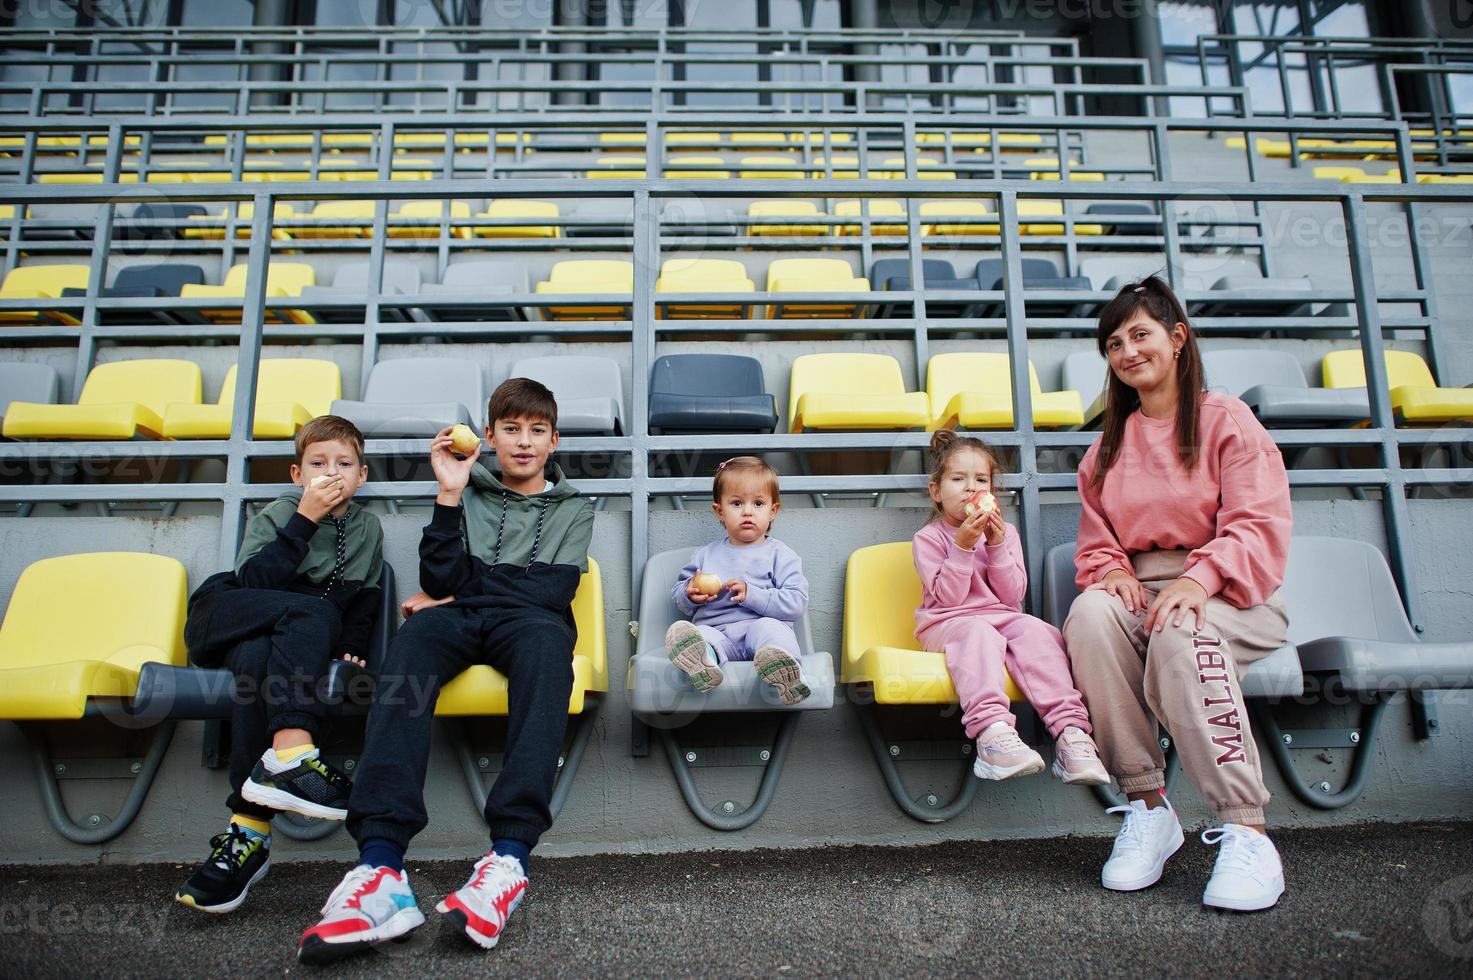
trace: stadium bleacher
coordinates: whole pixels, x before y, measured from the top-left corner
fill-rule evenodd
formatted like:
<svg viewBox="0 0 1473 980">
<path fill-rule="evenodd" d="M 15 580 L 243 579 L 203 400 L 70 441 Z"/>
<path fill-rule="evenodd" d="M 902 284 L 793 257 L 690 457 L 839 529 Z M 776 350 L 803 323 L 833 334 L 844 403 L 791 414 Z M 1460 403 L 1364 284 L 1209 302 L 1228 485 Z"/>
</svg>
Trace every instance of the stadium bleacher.
<svg viewBox="0 0 1473 980">
<path fill-rule="evenodd" d="M 579 594 L 575 698 L 556 808 L 569 799 L 584 751 L 643 757 L 656 730 L 683 801 L 706 828 L 748 829 L 773 803 L 800 713 L 775 710 L 743 676 L 706 708 L 675 691 L 657 642 L 671 614 L 665 582 L 705 528 L 674 512 L 710 492 L 710 459 L 761 452 L 783 469 L 783 530 L 830 536 L 802 636 L 812 717 L 853 699 L 864 731 L 843 733 L 825 753 L 874 758 L 900 811 L 926 823 L 963 817 L 978 789 L 968 776 L 953 794 L 907 790 L 896 760 L 956 763 L 961 740 L 954 716 L 916 736 L 912 720 L 955 705 L 943 662 L 914 648 L 915 579 L 907 544 L 926 502 L 924 446 L 935 428 L 976 429 L 1006 454 L 1007 509 L 1023 535 L 1033 613 L 1066 601 L 1059 543 L 1071 537 L 1075 461 L 1097 436 L 1105 377 L 1092 318 L 1122 283 L 1159 271 L 1177 288 L 1202 338 L 1208 385 L 1244 398 L 1284 447 L 1297 506 L 1372 501 L 1375 546 L 1347 553 L 1307 535 L 1292 567 L 1308 625 L 1263 673 L 1262 699 L 1306 696 L 1306 675 L 1337 678 L 1378 706 L 1356 735 L 1370 745 L 1391 693 L 1411 691 L 1414 731 L 1437 730 L 1435 690 L 1473 684 L 1468 651 L 1419 641 L 1432 576 L 1417 561 L 1411 491 L 1440 487 L 1466 522 L 1466 468 L 1425 465 L 1432 450 L 1465 453 L 1473 400 L 1464 321 L 1440 296 L 1432 246 L 1375 233 L 1370 224 L 1467 213 L 1472 146 L 1457 119 L 1400 111 L 1260 115 L 1245 84 L 1156 84 L 1144 59 L 1084 56 L 1077 40 L 985 31 L 917 42 L 851 31 L 781 31 L 747 61 L 688 50 L 680 30 L 601 32 L 588 56 L 623 65 L 617 46 L 650 53 L 648 79 L 563 78 L 542 34 L 455 33 L 487 65 L 516 65 L 519 78 L 414 76 L 450 56 L 436 31 L 392 31 L 351 82 L 311 74 L 333 46 L 304 29 L 274 55 L 243 55 L 209 32 L 120 27 L 73 38 L 0 30 L 0 429 L 0 507 L 17 542 L 0 648 L 0 683 L 44 676 L 57 693 L 44 714 L 5 705 L 46 763 L 45 729 L 145 700 L 140 668 L 183 665 L 172 607 L 128 621 L 130 661 L 114 664 L 89 635 L 39 661 L 32 601 L 53 609 L 56 549 L 87 533 L 86 574 L 165 576 L 173 594 L 229 561 L 252 509 L 282 491 L 291 438 L 307 419 L 333 410 L 365 429 L 372 475 L 360 497 L 391 515 L 436 493 L 422 471 L 400 469 L 443 424 L 484 422 L 486 392 L 507 376 L 536 376 L 559 394 L 564 455 L 613 461 L 576 479 L 601 505 L 595 557 Z M 506 679 L 477 666 L 446 687 L 437 712 L 456 728 L 456 765 L 477 799 L 499 751 L 485 721 L 506 714 Z M 1382 615 L 1336 620 L 1315 578 L 1317 561 L 1368 568 Z M 1311 807 L 1343 807 L 1367 789 L 1369 750 L 1360 748 L 1342 790 L 1300 774 L 1303 761 L 1274 748 L 1284 779 Z M 122 812 L 83 833 L 68 817 L 51 821 L 68 839 L 100 844 L 132 823 L 174 733 L 172 716 Z M 763 767 L 751 803 L 709 803 L 692 770 Z M 230 80 L 180 81 L 191 51 L 208 45 Z M 145 520 L 167 559 L 122 554 Z M 391 529 L 403 573 L 419 527 L 409 514 Z M 929 77 L 946 58 L 966 58 L 983 80 Z M 1158 101 L 1203 99 L 1200 115 L 1156 112 Z M 631 715 L 613 735 L 596 725 L 602 705 Z M 1103 113 L 1105 98 L 1138 100 L 1142 115 Z M 1319 232 L 1307 246 L 1283 229 L 1308 220 Z M 167 518 L 109 506 L 166 504 Z M 690 78 L 694 66 L 732 73 L 717 81 Z M 716 753 L 685 738 L 705 724 Z M 737 69 L 782 63 L 758 82 Z M 1419 652 L 1435 667 L 1406 681 Z M 632 793 L 603 805 L 637 812 Z M 626 659 L 624 693 L 608 686 Z"/>
</svg>

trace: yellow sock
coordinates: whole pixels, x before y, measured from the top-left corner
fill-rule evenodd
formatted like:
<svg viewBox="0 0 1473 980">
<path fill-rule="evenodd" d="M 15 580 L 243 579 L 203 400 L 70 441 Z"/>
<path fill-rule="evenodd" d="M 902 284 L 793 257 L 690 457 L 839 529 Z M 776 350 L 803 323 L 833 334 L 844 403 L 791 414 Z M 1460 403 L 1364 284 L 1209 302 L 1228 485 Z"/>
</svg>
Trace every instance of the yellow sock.
<svg viewBox="0 0 1473 980">
<path fill-rule="evenodd" d="M 250 830 L 263 837 L 269 837 L 271 833 L 271 825 L 269 820 L 264 820 L 239 814 L 232 814 L 231 822 L 244 829 Z"/>
<path fill-rule="evenodd" d="M 314 750 L 315 746 L 310 742 L 306 744 L 286 749 L 276 749 L 274 750 L 277 761 L 281 763 L 287 763 L 292 762 Z"/>
</svg>

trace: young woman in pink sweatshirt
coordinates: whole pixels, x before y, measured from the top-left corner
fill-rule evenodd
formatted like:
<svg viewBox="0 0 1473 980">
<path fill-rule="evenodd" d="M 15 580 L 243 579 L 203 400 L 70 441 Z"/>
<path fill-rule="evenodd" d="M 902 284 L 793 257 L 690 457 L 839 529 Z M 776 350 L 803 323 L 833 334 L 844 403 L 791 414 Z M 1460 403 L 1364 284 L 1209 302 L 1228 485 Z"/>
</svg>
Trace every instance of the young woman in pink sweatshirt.
<svg viewBox="0 0 1473 980">
<path fill-rule="evenodd" d="M 1166 724 L 1183 767 L 1224 825 L 1203 834 L 1202 842 L 1222 844 L 1202 901 L 1211 906 L 1244 911 L 1274 906 L 1284 889 L 1282 862 L 1264 830 L 1263 806 L 1269 799 L 1238 678 L 1245 667 L 1277 650 L 1285 641 L 1287 617 L 1277 591 L 1283 579 L 1291 530 L 1290 493 L 1282 457 L 1272 439 L 1240 399 L 1205 390 L 1201 359 L 1185 311 L 1166 283 L 1153 276 L 1123 288 L 1101 312 L 1096 339 L 1109 368 L 1103 437 L 1087 452 L 1077 472 L 1082 509 L 1076 556 L 1076 581 L 1082 590 L 1063 628 L 1074 677 L 1089 709 L 1104 764 L 1129 800 L 1114 848 L 1101 873 L 1104 887 L 1129 892 L 1159 881 L 1164 863 L 1184 842 L 1180 822 L 1164 795 L 1164 766 L 1157 721 Z"/>
<path fill-rule="evenodd" d="M 1042 757 L 1019 738 L 1005 689 L 1005 678 L 1010 675 L 1039 714 L 1055 741 L 1054 775 L 1069 784 L 1104 784 L 1110 781 L 1090 737 L 1090 719 L 1072 679 L 1058 629 L 1020 610 L 1028 581 L 1018 532 L 1004 520 L 992 494 L 996 457 L 982 440 L 941 429 L 931 437 L 932 469 L 929 486 L 934 518 L 913 537 L 913 558 L 922 583 L 923 603 L 916 613 L 917 635 L 928 651 L 943 652 L 959 698 L 965 731 L 978 744 L 973 771 L 979 778 L 1001 780 L 1036 773 L 1045 767 Z"/>
</svg>

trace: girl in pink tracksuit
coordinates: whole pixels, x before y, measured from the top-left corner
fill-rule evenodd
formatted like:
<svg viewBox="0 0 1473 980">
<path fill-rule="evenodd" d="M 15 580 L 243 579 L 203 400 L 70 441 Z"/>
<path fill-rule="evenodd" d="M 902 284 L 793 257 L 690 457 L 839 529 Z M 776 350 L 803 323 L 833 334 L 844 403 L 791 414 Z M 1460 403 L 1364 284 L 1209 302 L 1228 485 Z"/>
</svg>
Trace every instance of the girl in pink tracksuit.
<svg viewBox="0 0 1473 980">
<path fill-rule="evenodd" d="M 974 772 L 979 778 L 1001 780 L 1042 771 L 1044 760 L 1018 737 L 1004 682 L 1009 675 L 1036 709 L 1055 741 L 1054 775 L 1066 783 L 1107 784 L 1110 780 L 1095 751 L 1089 718 L 1072 678 L 1059 630 L 1021 611 L 1027 580 L 1020 538 L 990 498 L 967 513 L 978 492 L 991 493 L 997 458 L 982 440 L 941 429 L 930 440 L 933 462 L 929 485 L 935 518 L 913 537 L 913 558 L 922 583 L 923 602 L 916 614 L 916 634 L 926 650 L 943 653 L 961 705 L 966 735 L 978 742 Z"/>
</svg>

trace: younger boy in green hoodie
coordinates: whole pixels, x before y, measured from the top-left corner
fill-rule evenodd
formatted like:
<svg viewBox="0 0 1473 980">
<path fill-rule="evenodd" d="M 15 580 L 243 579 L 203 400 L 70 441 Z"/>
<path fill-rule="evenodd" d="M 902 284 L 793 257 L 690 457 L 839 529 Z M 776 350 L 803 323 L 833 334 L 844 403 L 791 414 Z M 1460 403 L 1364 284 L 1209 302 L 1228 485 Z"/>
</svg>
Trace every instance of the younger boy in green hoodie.
<svg viewBox="0 0 1473 980">
<path fill-rule="evenodd" d="M 314 743 L 325 712 L 315 686 L 333 658 L 364 663 L 380 600 L 383 534 L 378 519 L 351 500 L 366 480 L 363 434 L 350 420 L 324 415 L 305 424 L 296 437 L 291 479 L 298 486 L 265 506 L 249 524 L 233 569 L 210 577 L 191 595 L 184 635 L 192 663 L 203 668 L 228 667 L 236 677 L 231 722 L 229 828 L 212 840 L 212 853 L 174 896 L 181 904 L 212 913 L 232 912 L 269 868 L 270 819 L 284 809 L 322 819 L 344 819 L 351 782 L 320 757 Z"/>
<path fill-rule="evenodd" d="M 577 635 L 570 607 L 588 560 L 594 514 L 549 456 L 558 444 L 556 403 L 549 389 L 531 379 L 513 378 L 499 386 L 490 399 L 486 437 L 495 453 L 496 470 L 480 465 L 480 448 L 463 460 L 452 452 L 451 428 L 441 431 L 431 443 L 430 460 L 440 487 L 430 521 L 420 543 L 420 585 L 424 591 L 403 603 L 407 620 L 388 650 L 375 690 L 363 753 L 349 805 L 348 828 L 360 847 L 360 860 L 329 897 L 320 922 L 302 934 L 298 954 L 302 962 L 321 963 L 405 934 L 425 922 L 404 871 L 404 850 L 427 822 L 423 793 L 435 705 L 442 685 L 473 664 L 488 664 L 508 678 L 508 725 L 504 767 L 484 804 L 492 848 L 476 863 L 467 884 L 438 904 L 437 910 L 480 947 L 492 948 L 526 891 L 528 854 L 552 821 L 549 807 L 573 684 L 572 653 Z"/>
</svg>

